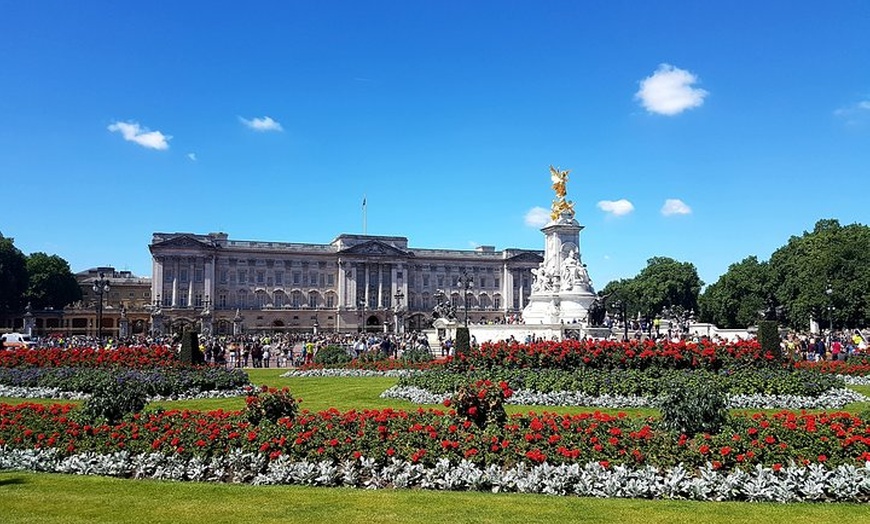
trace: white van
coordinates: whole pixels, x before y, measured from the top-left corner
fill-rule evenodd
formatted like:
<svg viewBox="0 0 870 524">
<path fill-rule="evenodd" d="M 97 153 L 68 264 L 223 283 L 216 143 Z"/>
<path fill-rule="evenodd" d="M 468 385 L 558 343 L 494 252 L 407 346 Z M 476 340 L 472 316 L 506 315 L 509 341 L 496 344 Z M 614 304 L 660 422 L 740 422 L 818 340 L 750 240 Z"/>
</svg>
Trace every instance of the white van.
<svg viewBox="0 0 870 524">
<path fill-rule="evenodd" d="M 0 335 L 0 340 L 2 340 L 2 346 L 4 349 L 31 348 L 35 346 L 35 343 L 29 335 L 18 333 L 8 333 L 6 334 Z"/>
</svg>

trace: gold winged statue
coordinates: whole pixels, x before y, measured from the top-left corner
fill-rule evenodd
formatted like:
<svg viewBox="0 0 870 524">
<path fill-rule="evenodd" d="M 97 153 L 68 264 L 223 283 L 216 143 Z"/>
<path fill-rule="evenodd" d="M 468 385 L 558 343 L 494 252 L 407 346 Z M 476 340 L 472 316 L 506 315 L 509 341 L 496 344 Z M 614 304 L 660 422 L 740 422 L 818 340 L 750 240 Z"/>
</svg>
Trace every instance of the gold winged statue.
<svg viewBox="0 0 870 524">
<path fill-rule="evenodd" d="M 569 170 L 561 171 L 551 165 L 550 170 L 551 179 L 553 183 L 551 187 L 555 190 L 556 197 L 553 201 L 551 212 L 551 220 L 557 220 L 562 213 L 567 211 L 573 215 L 574 211 L 574 203 L 565 199 L 566 193 L 566 185 L 568 178 Z"/>
</svg>

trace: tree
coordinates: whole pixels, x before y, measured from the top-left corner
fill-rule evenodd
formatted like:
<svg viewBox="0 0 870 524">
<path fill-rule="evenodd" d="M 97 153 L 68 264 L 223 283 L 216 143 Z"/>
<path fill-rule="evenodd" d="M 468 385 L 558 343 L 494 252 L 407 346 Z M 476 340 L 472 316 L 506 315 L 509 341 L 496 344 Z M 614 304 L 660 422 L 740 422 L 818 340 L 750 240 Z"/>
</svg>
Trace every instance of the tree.
<svg viewBox="0 0 870 524">
<path fill-rule="evenodd" d="M 785 306 L 788 322 L 792 327 L 805 328 L 810 319 L 815 319 L 827 327 L 830 314 L 835 327 L 853 327 L 866 326 L 870 321 L 870 227 L 858 223 L 842 227 L 836 219 L 826 219 L 817 222 L 812 232 L 805 232 L 800 237 L 792 236 L 787 244 L 773 253 L 770 260 L 770 267 L 775 287 L 776 299 Z M 830 297 L 826 290 L 831 289 Z"/>
<path fill-rule="evenodd" d="M 81 290 L 66 260 L 56 255 L 50 255 L 40 252 L 36 252 L 27 257 L 26 262 L 27 271 L 29 275 L 29 284 L 26 295 L 26 300 L 30 302 L 34 309 L 42 309 L 51 308 L 60 309 L 82 298 Z"/>
<path fill-rule="evenodd" d="M 647 260 L 647 265 L 636 277 L 611 282 L 601 291 L 602 295 L 610 294 L 607 304 L 612 304 L 615 299 L 625 304 L 628 318 L 634 318 L 639 312 L 642 317 L 651 318 L 660 313 L 666 307 L 677 308 L 686 311 L 698 309 L 698 295 L 703 284 L 694 265 L 687 262 L 680 262 L 667 257 L 655 257 Z"/>
<path fill-rule="evenodd" d="M 688 262 L 680 262 L 667 257 L 655 257 L 648 260 L 647 265 L 634 280 L 631 289 L 638 297 L 638 309 L 643 316 L 650 318 L 660 313 L 665 307 L 680 308 L 685 311 L 698 310 L 698 297 L 703 284 L 694 265 Z"/>
<path fill-rule="evenodd" d="M 23 309 L 24 303 L 24 297 L 28 284 L 28 275 L 26 265 L 26 259 L 22 252 L 14 246 L 14 239 L 4 237 L 0 232 L 0 312 L 17 312 Z"/>
<path fill-rule="evenodd" d="M 721 328 L 731 328 L 746 327 L 757 324 L 759 317 L 759 311 L 765 310 L 774 291 L 770 268 L 768 262 L 759 262 L 756 256 L 750 256 L 738 263 L 730 265 L 726 273 L 706 289 L 699 299 L 701 321 L 712 323 Z"/>
</svg>

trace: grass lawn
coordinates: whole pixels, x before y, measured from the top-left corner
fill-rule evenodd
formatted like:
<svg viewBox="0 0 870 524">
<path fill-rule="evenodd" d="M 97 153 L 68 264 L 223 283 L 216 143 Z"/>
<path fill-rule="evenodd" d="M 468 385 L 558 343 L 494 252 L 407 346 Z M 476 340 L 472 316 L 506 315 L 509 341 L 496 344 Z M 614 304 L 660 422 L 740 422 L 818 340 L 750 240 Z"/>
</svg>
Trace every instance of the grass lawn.
<svg viewBox="0 0 870 524">
<path fill-rule="evenodd" d="M 750 522 L 801 524 L 866 522 L 867 506 L 854 504 L 793 504 L 705 503 L 684 501 L 600 499 L 535 495 L 407 490 L 385 490 L 373 491 L 342 488 L 313 488 L 294 486 L 256 486 L 112 479 L 100 477 L 8 472 L 0 472 L 0 519 L 4 524 L 43 523 L 187 523 L 317 523 L 321 522 L 356 523 L 424 522 L 428 524 L 449 523 L 543 523 L 566 522 L 675 523 L 717 523 Z"/>
<path fill-rule="evenodd" d="M 278 368 L 246 369 L 253 384 L 277 387 L 289 387 L 294 396 L 302 399 L 301 408 L 315 412 L 335 408 L 341 411 L 389 408 L 407 410 L 418 409 L 419 405 L 400 400 L 379 398 L 382 392 L 395 384 L 398 379 L 383 377 L 281 378 L 287 369 Z M 211 410 L 241 410 L 244 406 L 244 399 L 240 397 L 228 399 L 205 399 L 199 400 L 154 402 L 148 406 L 170 409 Z M 658 416 L 658 410 L 645 408 L 633 409 L 602 409 L 581 407 L 527 406 L 507 405 L 507 413 L 525 413 L 529 411 L 564 413 L 573 413 L 599 411 L 614 414 L 620 411 L 633 415 L 646 416 Z M 858 413 L 870 409 L 870 403 L 855 403 L 843 409 L 849 413 Z M 870 386 L 852 386 L 851 388 L 870 398 Z M 0 397 L 0 403 L 17 404 L 21 399 Z M 42 404 L 53 404 L 59 401 L 47 399 L 36 399 L 29 401 Z M 781 410 L 748 410 L 740 409 L 733 412 L 747 412 L 764 411 L 772 413 Z M 443 408 L 439 404 L 425 407 Z M 77 401 L 60 401 L 64 402 L 81 403 Z"/>
</svg>

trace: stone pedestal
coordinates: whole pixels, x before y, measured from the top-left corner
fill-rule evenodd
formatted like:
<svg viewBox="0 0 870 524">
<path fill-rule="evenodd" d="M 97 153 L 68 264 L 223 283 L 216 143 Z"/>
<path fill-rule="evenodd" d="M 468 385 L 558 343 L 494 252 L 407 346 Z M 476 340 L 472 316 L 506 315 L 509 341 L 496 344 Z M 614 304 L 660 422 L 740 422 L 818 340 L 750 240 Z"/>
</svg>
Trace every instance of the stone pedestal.
<svg viewBox="0 0 870 524">
<path fill-rule="evenodd" d="M 534 278 L 529 302 L 523 311 L 523 319 L 526 325 L 545 324 L 579 324 L 586 327 L 588 320 L 588 310 L 596 298 L 587 272 L 580 255 L 580 232 L 584 227 L 575 220 L 573 210 L 566 210 L 540 230 L 545 234 L 545 249 L 544 260 L 538 268 L 532 270 Z"/>
<path fill-rule="evenodd" d="M 243 321 L 244 319 L 240 313 L 240 309 L 237 309 L 236 313 L 233 319 L 233 335 L 239 335 L 243 334 Z"/>
<path fill-rule="evenodd" d="M 164 325 L 163 327 L 164 316 L 161 310 L 158 305 L 152 312 L 151 317 L 151 331 L 153 336 L 159 336 L 164 334 Z"/>
</svg>

